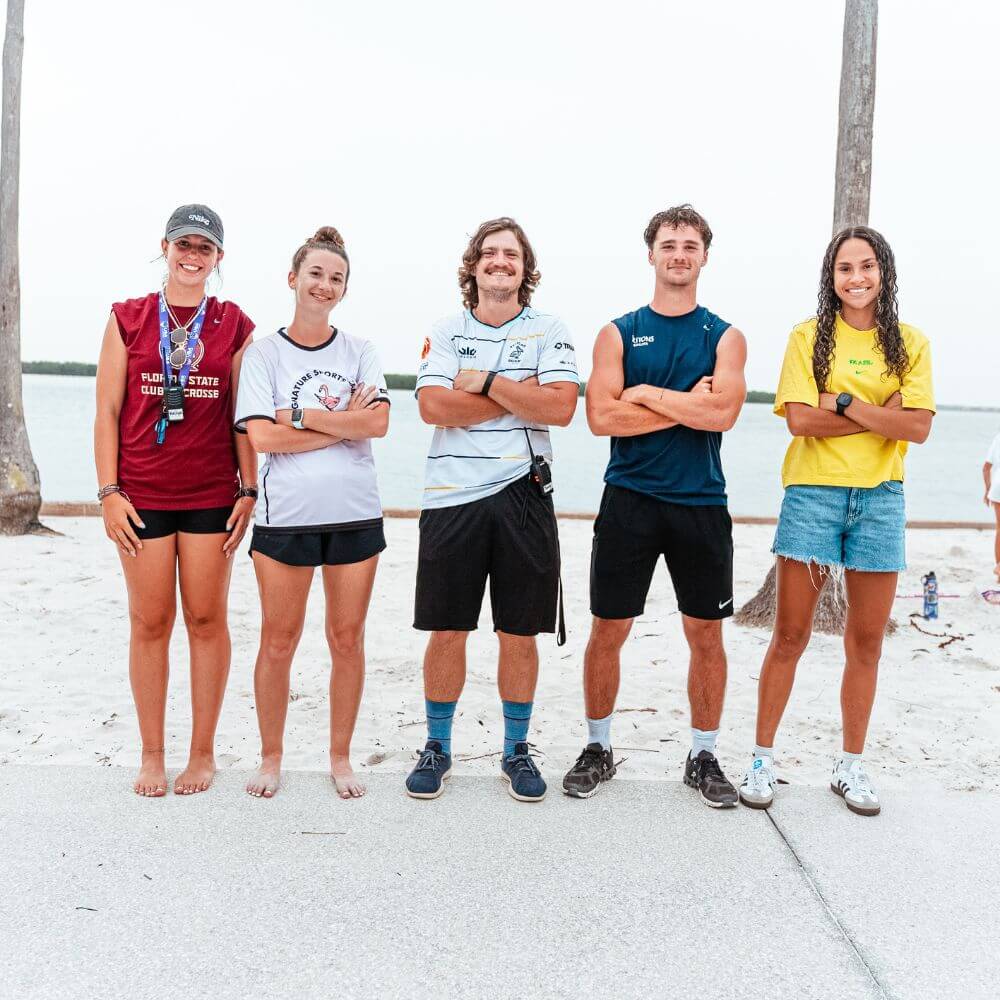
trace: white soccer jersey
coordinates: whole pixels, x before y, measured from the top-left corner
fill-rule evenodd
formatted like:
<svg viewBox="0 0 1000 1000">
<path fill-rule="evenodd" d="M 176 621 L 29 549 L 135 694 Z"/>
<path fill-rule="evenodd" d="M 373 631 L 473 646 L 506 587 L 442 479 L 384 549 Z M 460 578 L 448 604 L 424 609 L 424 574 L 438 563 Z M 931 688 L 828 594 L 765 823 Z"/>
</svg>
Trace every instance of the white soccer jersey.
<svg viewBox="0 0 1000 1000">
<path fill-rule="evenodd" d="M 379 398 L 389 401 L 385 381 L 373 344 L 336 330 L 327 343 L 311 349 L 294 343 L 283 329 L 248 346 L 241 365 L 236 412 L 236 429 L 245 433 L 247 420 L 262 418 L 274 421 L 276 411 L 289 408 L 346 410 L 352 392 L 359 382 L 379 387 Z M 259 476 L 260 495 L 256 507 L 256 524 L 262 528 L 309 531 L 338 530 L 366 527 L 381 522 L 382 512 L 370 440 L 345 441 L 311 452 L 269 454 Z"/>
<path fill-rule="evenodd" d="M 517 382 L 536 375 L 540 384 L 579 381 L 573 344 L 566 326 L 557 318 L 526 306 L 515 318 L 497 328 L 479 322 L 469 310 L 438 322 L 425 342 L 415 392 L 432 385 L 451 388 L 456 374 L 463 369 L 494 371 Z M 532 450 L 552 461 L 552 452 L 548 428 L 524 422 L 522 418 L 508 413 L 472 427 L 436 427 L 426 465 L 422 507 L 426 509 L 460 505 L 495 494 L 529 472 L 530 464 L 526 432 L 530 435 Z"/>
</svg>

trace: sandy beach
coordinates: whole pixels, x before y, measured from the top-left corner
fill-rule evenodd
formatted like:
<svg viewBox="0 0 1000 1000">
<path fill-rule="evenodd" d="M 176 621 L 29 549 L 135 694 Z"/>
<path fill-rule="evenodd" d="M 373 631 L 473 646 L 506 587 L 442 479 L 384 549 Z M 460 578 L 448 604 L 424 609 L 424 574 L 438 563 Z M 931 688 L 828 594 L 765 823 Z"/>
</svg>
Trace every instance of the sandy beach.
<svg viewBox="0 0 1000 1000">
<path fill-rule="evenodd" d="M 138 757 L 138 735 L 127 676 L 128 609 L 117 556 L 98 518 L 46 518 L 61 537 L 0 538 L 0 557 L 5 583 L 0 601 L 0 763 L 132 766 Z M 978 596 L 991 585 L 991 534 L 973 530 L 910 530 L 907 538 L 909 570 L 900 577 L 899 595 L 918 595 L 923 572 L 937 572 L 942 596 L 940 620 L 919 625 L 934 637 L 911 627 L 909 615 L 922 607 L 918 597 L 900 596 L 894 607 L 898 633 L 887 638 L 867 755 L 874 780 L 921 781 L 952 790 L 1000 789 L 1000 609 Z M 382 557 L 367 630 L 367 685 L 354 742 L 354 762 L 360 771 L 404 774 L 425 739 L 420 666 L 425 637 L 411 628 L 417 521 L 393 518 L 386 521 L 388 548 Z M 623 681 L 611 740 L 624 761 L 619 773 L 631 779 L 677 779 L 687 744 L 686 657 L 674 595 L 661 563 L 647 606 L 623 652 Z M 569 642 L 560 650 L 551 636 L 540 639 L 542 666 L 530 736 L 549 781 L 557 780 L 585 743 L 580 675 L 589 622 L 587 591 L 591 521 L 560 520 Z M 816 636 L 800 666 L 797 684 L 777 745 L 778 774 L 791 783 L 822 784 L 839 743 L 839 682 L 843 646 L 837 637 Z M 256 587 L 245 543 L 234 568 L 229 610 L 235 655 L 216 745 L 221 769 L 253 767 L 258 746 L 251 680 L 260 624 Z M 322 632 L 322 596 L 317 577 L 302 641 L 294 663 L 285 762 L 287 769 L 320 770 L 326 766 L 328 657 Z M 495 654 L 487 601 L 480 629 L 470 638 L 468 679 L 455 727 L 456 774 L 493 774 L 503 733 L 495 681 Z M 752 745 L 757 676 L 769 633 L 725 624 L 731 674 L 720 744 L 720 761 L 736 778 Z M 172 673 L 167 723 L 168 766 L 173 773 L 184 764 L 190 720 L 186 637 L 179 625 L 172 646 Z M 754 595 L 770 564 L 771 526 L 736 525 L 736 606 Z"/>
</svg>

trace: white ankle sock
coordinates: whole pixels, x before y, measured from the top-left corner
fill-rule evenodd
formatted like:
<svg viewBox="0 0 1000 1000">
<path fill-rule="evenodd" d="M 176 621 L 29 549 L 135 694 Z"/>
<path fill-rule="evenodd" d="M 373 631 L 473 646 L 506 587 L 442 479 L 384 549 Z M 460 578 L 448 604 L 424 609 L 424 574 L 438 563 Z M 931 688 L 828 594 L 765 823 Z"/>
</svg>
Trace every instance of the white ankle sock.
<svg viewBox="0 0 1000 1000">
<path fill-rule="evenodd" d="M 588 743 L 599 743 L 604 750 L 610 750 L 610 728 L 613 713 L 602 719 L 594 720 L 587 717 L 588 737 Z"/>
<path fill-rule="evenodd" d="M 774 752 L 772 747 L 763 747 L 759 745 L 755 745 L 753 751 L 753 756 L 756 758 L 764 758 L 769 759 L 772 764 L 774 759 Z"/>
<path fill-rule="evenodd" d="M 689 755 L 693 760 L 702 750 L 706 750 L 714 755 L 718 736 L 720 730 L 710 731 L 702 731 L 692 727 L 692 749 Z"/>
</svg>

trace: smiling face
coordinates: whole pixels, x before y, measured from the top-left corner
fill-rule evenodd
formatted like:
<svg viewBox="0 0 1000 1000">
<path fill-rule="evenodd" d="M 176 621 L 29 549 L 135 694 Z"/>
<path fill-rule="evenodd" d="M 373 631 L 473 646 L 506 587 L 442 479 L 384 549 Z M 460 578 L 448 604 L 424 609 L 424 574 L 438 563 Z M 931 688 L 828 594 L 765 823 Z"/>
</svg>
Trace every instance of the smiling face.
<svg viewBox="0 0 1000 1000">
<path fill-rule="evenodd" d="M 691 225 L 671 226 L 663 223 L 659 228 L 648 253 L 649 262 L 654 268 L 657 282 L 665 286 L 680 287 L 696 284 L 702 268 L 707 262 L 707 253 L 701 233 Z"/>
<path fill-rule="evenodd" d="M 859 312 L 874 310 L 882 284 L 881 273 L 874 249 L 867 241 L 859 238 L 852 238 L 845 241 L 838 250 L 833 265 L 833 279 L 834 291 L 844 310 Z"/>
<path fill-rule="evenodd" d="M 195 287 L 205 283 L 213 270 L 225 255 L 210 239 L 197 235 L 184 235 L 171 242 L 161 241 L 161 247 L 168 266 L 168 277 L 182 286 Z"/>
<path fill-rule="evenodd" d="M 311 313 L 328 314 L 343 297 L 346 291 L 348 265 L 344 258 L 335 252 L 324 249 L 311 249 L 304 257 L 297 272 L 290 272 L 288 278 L 289 287 L 295 292 L 297 307 Z"/>
<path fill-rule="evenodd" d="M 519 240 L 512 230 L 501 230 L 486 237 L 483 242 L 479 259 L 475 267 L 475 279 L 480 298 L 503 303 L 516 295 L 524 277 L 524 253 Z"/>
</svg>

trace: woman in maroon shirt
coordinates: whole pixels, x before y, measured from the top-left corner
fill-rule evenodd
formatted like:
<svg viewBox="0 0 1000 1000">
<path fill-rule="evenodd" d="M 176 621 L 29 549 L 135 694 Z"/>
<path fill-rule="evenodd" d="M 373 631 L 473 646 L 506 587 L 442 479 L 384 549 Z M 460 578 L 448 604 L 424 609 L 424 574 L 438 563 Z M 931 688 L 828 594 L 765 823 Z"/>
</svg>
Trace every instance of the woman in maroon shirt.
<svg viewBox="0 0 1000 1000">
<path fill-rule="evenodd" d="M 175 619 L 177 579 L 190 648 L 193 725 L 188 763 L 173 785 L 179 795 L 207 790 L 215 774 L 214 739 L 232 655 L 226 615 L 232 556 L 252 518 L 256 494 L 256 456 L 244 437 L 232 433 L 234 403 L 241 359 L 255 325 L 235 304 L 205 296 L 205 283 L 223 256 L 223 226 L 218 216 L 204 205 L 185 205 L 171 215 L 161 244 L 168 272 L 162 291 L 114 304 L 105 332 L 98 368 L 95 457 L 107 538 L 118 545 L 129 597 L 130 633 L 129 674 L 139 722 L 143 759 L 133 788 L 139 795 L 160 796 L 166 794 L 165 731 L 169 641 Z"/>
</svg>

